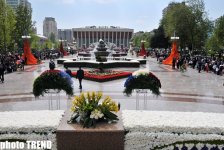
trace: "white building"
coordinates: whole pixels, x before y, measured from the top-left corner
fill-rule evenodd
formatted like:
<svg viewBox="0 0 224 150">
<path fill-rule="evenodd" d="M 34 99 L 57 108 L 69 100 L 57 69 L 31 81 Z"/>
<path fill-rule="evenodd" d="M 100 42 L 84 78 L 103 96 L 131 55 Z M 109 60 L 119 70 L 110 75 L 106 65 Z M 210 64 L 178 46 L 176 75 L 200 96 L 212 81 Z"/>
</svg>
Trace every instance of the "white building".
<svg viewBox="0 0 224 150">
<path fill-rule="evenodd" d="M 129 43 L 133 35 L 134 29 L 116 27 L 114 26 L 106 27 L 108 26 L 102 26 L 98 27 L 94 26 L 86 26 L 88 27 L 80 28 L 74 28 L 72 29 L 73 35 L 73 37 L 77 43 L 77 47 L 79 48 L 84 46 L 85 47 L 90 47 L 88 46 L 92 43 L 98 42 L 100 40 L 98 39 L 103 39 L 104 41 L 116 44 L 119 47 L 123 46 L 124 47 L 129 47 Z"/>
<path fill-rule="evenodd" d="M 52 33 L 54 34 L 56 39 L 57 39 L 58 35 L 57 26 L 57 22 L 56 24 L 55 18 L 49 17 L 45 17 L 45 20 L 43 22 L 43 35 L 48 38 L 50 38 L 51 33 Z"/>
<path fill-rule="evenodd" d="M 73 41 L 72 29 L 58 29 L 58 39 L 62 40 L 66 40 L 67 42 L 72 43 Z"/>
</svg>

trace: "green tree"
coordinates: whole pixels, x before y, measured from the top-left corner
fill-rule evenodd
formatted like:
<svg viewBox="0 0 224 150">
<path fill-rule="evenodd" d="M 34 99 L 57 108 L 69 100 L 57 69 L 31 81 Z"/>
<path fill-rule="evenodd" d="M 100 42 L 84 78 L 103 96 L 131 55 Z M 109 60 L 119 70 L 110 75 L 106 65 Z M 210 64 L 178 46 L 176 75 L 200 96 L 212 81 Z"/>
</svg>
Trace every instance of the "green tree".
<svg viewBox="0 0 224 150">
<path fill-rule="evenodd" d="M 173 2 L 169 4 L 167 8 L 164 9 L 163 13 L 163 17 L 161 21 L 161 25 L 164 27 L 166 36 L 168 37 L 173 36 L 175 32 L 177 34 L 175 35 L 180 37 L 180 46 L 183 48 L 188 47 L 191 49 L 201 49 L 203 48 L 208 37 L 208 33 L 210 32 L 211 28 L 211 23 L 208 18 L 206 12 L 204 8 L 204 4 L 203 0 L 188 0 L 187 3 L 183 2 L 181 3 L 177 3 Z"/>
<path fill-rule="evenodd" d="M 37 35 L 33 34 L 31 34 L 31 48 L 34 49 L 39 50 L 40 48 L 40 39 Z"/>
<path fill-rule="evenodd" d="M 4 0 L 0 0 L 0 33 L 0 49 L 2 52 L 7 50 L 12 51 L 14 48 L 14 31 L 13 33 L 15 26 L 15 16 L 13 10 L 8 6 L 6 4 Z"/>
<path fill-rule="evenodd" d="M 51 49 L 52 47 L 52 42 L 50 40 L 46 40 L 43 45 L 43 49 Z"/>
<path fill-rule="evenodd" d="M 217 37 L 218 44 L 221 49 L 224 49 L 224 15 L 222 16 L 221 17 L 217 19 L 215 28 L 214 32 L 216 38 Z"/>
<path fill-rule="evenodd" d="M 206 45 L 207 52 L 210 54 L 218 54 L 220 55 L 224 52 L 222 52 L 224 48 L 224 15 L 222 16 L 216 20 L 214 30 L 212 33 L 211 37 L 207 40 Z"/>
<path fill-rule="evenodd" d="M 132 39 L 133 40 L 131 40 L 136 47 L 141 47 L 141 41 L 145 41 L 145 46 L 146 48 L 151 46 L 150 45 L 151 36 L 149 32 L 144 32 L 146 33 L 142 32 L 138 32 L 140 33 L 135 34 Z"/>
<path fill-rule="evenodd" d="M 22 5 L 19 5 L 16 10 L 16 19 L 15 36 L 15 41 L 18 45 L 19 48 L 22 48 L 23 46 L 23 41 L 22 36 L 24 35 L 28 35 L 32 33 L 32 11 L 30 10 L 26 7 Z"/>
<path fill-rule="evenodd" d="M 54 33 L 52 32 L 51 31 L 50 37 L 51 38 L 49 38 L 52 43 L 55 43 L 56 42 L 56 38 Z"/>
<path fill-rule="evenodd" d="M 154 31 L 154 35 L 152 36 L 150 41 L 152 49 L 153 48 L 168 48 L 170 46 L 169 42 L 169 38 L 165 36 L 165 32 L 164 31 L 163 26 L 159 26 L 159 28 L 154 30 L 153 33 Z"/>
</svg>

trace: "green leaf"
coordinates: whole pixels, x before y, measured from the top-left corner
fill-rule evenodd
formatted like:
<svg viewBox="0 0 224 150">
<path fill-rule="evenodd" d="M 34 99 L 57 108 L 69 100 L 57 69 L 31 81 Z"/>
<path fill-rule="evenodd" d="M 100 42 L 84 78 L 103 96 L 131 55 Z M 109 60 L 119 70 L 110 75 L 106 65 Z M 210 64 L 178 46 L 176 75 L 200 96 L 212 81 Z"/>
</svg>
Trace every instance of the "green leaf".
<svg viewBox="0 0 224 150">
<path fill-rule="evenodd" d="M 105 111 L 104 113 L 105 117 L 111 120 L 119 120 L 117 115 L 116 115 L 113 113 L 109 111 Z"/>
</svg>

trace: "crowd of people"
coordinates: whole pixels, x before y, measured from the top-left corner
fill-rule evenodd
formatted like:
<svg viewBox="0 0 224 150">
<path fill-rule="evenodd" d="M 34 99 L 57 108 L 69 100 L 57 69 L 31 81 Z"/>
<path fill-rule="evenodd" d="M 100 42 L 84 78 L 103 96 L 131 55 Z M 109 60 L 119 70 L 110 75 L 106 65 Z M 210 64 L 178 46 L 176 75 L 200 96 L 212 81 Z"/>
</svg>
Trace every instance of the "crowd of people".
<svg viewBox="0 0 224 150">
<path fill-rule="evenodd" d="M 172 67 L 181 71 L 186 70 L 188 66 L 194 68 L 192 69 L 197 69 L 200 74 L 202 72 L 200 71 L 211 72 L 218 75 L 223 75 L 224 73 L 224 57 L 218 57 L 212 56 L 214 57 L 208 56 L 202 56 L 198 55 L 194 56 L 186 55 L 187 54 L 183 55 L 179 58 L 178 59 L 174 59 L 172 63 Z M 160 63 L 164 60 L 169 56 L 170 51 L 168 50 L 162 49 L 164 50 L 157 50 L 153 51 L 153 54 L 151 55 L 156 57 L 158 62 Z"/>
</svg>

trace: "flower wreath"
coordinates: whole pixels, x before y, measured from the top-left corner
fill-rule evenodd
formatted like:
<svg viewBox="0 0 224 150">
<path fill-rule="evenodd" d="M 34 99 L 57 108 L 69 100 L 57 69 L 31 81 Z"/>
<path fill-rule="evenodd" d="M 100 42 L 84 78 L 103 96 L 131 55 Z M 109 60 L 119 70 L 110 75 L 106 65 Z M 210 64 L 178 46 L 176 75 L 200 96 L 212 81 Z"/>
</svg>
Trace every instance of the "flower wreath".
<svg viewBox="0 0 224 150">
<path fill-rule="evenodd" d="M 124 85 L 125 88 L 123 92 L 128 96 L 130 96 L 132 93 L 134 89 L 147 89 L 151 90 L 153 94 L 158 95 L 160 95 L 160 91 L 159 90 L 161 87 L 161 83 L 159 79 L 152 73 L 148 71 L 144 70 L 139 70 L 135 72 L 130 76 L 129 76 Z"/>
<path fill-rule="evenodd" d="M 44 95 L 44 93 L 47 93 L 49 89 L 57 90 L 59 91 L 63 90 L 67 93 L 65 94 L 72 96 L 73 94 L 73 88 L 72 84 L 73 84 L 71 77 L 66 73 L 64 71 L 56 70 L 48 70 L 44 72 L 36 79 L 35 80 L 33 86 L 33 93 L 35 97 L 37 97 L 41 95 Z"/>
</svg>

